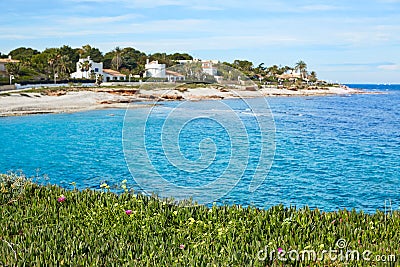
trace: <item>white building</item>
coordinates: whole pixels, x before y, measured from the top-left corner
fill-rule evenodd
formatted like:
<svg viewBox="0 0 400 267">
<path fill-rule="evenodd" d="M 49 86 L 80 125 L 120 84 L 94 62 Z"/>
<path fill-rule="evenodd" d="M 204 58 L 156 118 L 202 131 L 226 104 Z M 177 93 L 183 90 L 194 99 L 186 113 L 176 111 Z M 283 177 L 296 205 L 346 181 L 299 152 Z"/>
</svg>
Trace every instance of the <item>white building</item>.
<svg viewBox="0 0 400 267">
<path fill-rule="evenodd" d="M 126 80 L 126 75 L 123 74 L 117 71 L 109 69 L 103 69 L 103 63 L 101 62 L 99 63 L 95 62 L 88 57 L 84 59 L 79 59 L 79 60 L 76 64 L 76 72 L 72 73 L 69 77 L 76 79 L 90 79 L 101 75 L 103 78 L 103 82 L 112 81 L 122 81 Z"/>
<path fill-rule="evenodd" d="M 90 79 L 92 74 L 96 75 L 103 75 L 103 62 L 97 63 L 90 59 L 90 57 L 88 57 L 84 59 L 79 59 L 79 60 L 76 64 L 76 72 L 72 73 L 70 76 L 71 78 L 80 79 Z"/>
<path fill-rule="evenodd" d="M 166 65 L 164 64 L 160 64 L 159 65 L 158 60 L 150 62 L 149 61 L 147 58 L 147 62 L 145 65 L 145 77 L 162 78 L 166 78 Z"/>
<path fill-rule="evenodd" d="M 103 80 L 104 82 L 113 81 L 125 81 L 127 76 L 117 71 L 110 69 L 103 69 Z"/>
<path fill-rule="evenodd" d="M 202 65 L 203 72 L 209 75 L 213 76 L 217 76 L 217 71 L 218 73 L 217 67 L 216 69 L 213 65 L 213 61 L 204 61 L 203 60 Z"/>
<path fill-rule="evenodd" d="M 172 71 L 168 70 L 166 70 L 166 76 L 169 82 L 183 81 L 185 80 L 185 76 L 177 72 Z"/>
<path fill-rule="evenodd" d="M 181 64 L 182 65 L 195 62 L 195 63 L 197 62 L 201 62 L 201 59 L 193 58 L 195 59 L 189 60 L 178 60 L 174 61 L 178 64 Z"/>
</svg>

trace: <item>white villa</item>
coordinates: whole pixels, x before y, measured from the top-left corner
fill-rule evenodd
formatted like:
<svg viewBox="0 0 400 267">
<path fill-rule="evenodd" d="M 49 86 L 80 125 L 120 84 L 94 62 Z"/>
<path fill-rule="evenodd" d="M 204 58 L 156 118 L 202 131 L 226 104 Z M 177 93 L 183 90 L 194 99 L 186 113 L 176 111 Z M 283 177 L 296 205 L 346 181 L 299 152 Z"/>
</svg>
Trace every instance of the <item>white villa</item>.
<svg viewBox="0 0 400 267">
<path fill-rule="evenodd" d="M 104 82 L 115 81 L 125 81 L 127 76 L 117 71 L 110 69 L 103 69 L 103 80 Z"/>
<path fill-rule="evenodd" d="M 166 65 L 164 64 L 159 64 L 158 60 L 150 62 L 149 63 L 149 59 L 147 59 L 147 61 L 145 65 L 145 77 L 162 78 L 166 78 Z"/>
<path fill-rule="evenodd" d="M 149 77 L 165 79 L 165 78 L 170 82 L 182 81 L 185 80 L 185 76 L 177 72 L 166 70 L 166 65 L 164 64 L 159 64 L 158 60 L 150 62 L 147 58 L 147 62 L 145 65 L 145 72 L 144 77 Z"/>
<path fill-rule="evenodd" d="M 145 67 L 145 71 L 144 76 L 149 77 L 165 79 L 166 78 L 170 82 L 181 81 L 185 80 L 185 76 L 177 72 L 167 70 L 165 64 L 160 64 L 157 60 L 149 62 L 148 58 Z M 222 76 L 218 76 L 218 69 L 214 65 L 220 62 L 217 60 L 211 60 L 203 61 L 199 59 L 192 60 L 178 60 L 177 63 L 182 65 L 194 62 L 201 62 L 202 72 L 211 76 L 214 76 L 217 82 L 222 82 Z"/>
<path fill-rule="evenodd" d="M 166 76 L 169 82 L 183 81 L 185 80 L 185 76 L 177 72 L 166 70 Z"/>
<path fill-rule="evenodd" d="M 87 58 L 81 59 L 76 63 L 76 72 L 72 73 L 70 76 L 71 78 L 80 79 L 88 79 L 92 78 L 92 74 L 96 76 L 101 75 L 103 78 L 103 82 L 114 81 L 125 81 L 127 76 L 117 71 L 109 69 L 103 69 L 103 63 L 101 62 L 99 63 L 95 62 L 88 57 Z"/>
<path fill-rule="evenodd" d="M 216 69 L 213 65 L 213 61 L 204 61 L 203 60 L 202 65 L 203 72 L 209 75 L 213 76 L 217 76 L 217 67 Z"/>
<path fill-rule="evenodd" d="M 103 63 L 97 63 L 90 59 L 90 57 L 86 57 L 88 58 L 80 59 L 76 64 L 76 72 L 75 72 L 71 74 L 71 78 L 80 79 L 90 79 L 92 73 L 95 74 L 102 75 L 103 73 Z"/>
</svg>

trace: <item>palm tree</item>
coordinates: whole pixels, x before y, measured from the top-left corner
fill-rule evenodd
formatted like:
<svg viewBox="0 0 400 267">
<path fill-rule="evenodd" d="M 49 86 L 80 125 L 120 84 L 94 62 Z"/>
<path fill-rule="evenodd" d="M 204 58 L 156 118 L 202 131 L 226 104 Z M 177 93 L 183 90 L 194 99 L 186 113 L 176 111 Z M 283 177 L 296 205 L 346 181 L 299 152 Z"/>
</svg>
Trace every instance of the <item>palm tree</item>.
<svg viewBox="0 0 400 267">
<path fill-rule="evenodd" d="M 289 66 L 286 65 L 283 67 L 284 73 L 288 73 L 288 71 L 293 71 L 293 68 Z"/>
<path fill-rule="evenodd" d="M 83 47 L 79 49 L 78 48 L 79 54 L 81 58 L 85 56 L 83 55 L 89 55 L 92 48 L 91 47 L 88 43 L 87 45 L 81 46 Z"/>
<path fill-rule="evenodd" d="M 92 64 L 87 60 L 84 61 L 79 63 L 80 69 L 83 73 L 84 71 L 86 75 L 85 74 L 85 78 L 89 79 L 87 78 L 89 78 L 88 73 L 88 72 L 92 66 Z"/>
<path fill-rule="evenodd" d="M 67 55 L 64 55 L 60 57 L 58 61 L 58 69 L 62 77 L 70 73 L 71 69 L 70 64 L 71 66 L 71 61 Z"/>
<path fill-rule="evenodd" d="M 57 71 L 59 64 L 59 60 L 61 56 L 56 52 L 53 53 L 52 52 L 48 58 L 48 62 L 47 62 L 50 68 L 50 74 L 54 74 L 58 72 Z"/>
<path fill-rule="evenodd" d="M 141 64 L 138 64 L 134 70 L 136 74 L 137 73 L 139 75 L 141 76 L 139 77 L 143 77 L 143 76 L 145 72 L 145 66 Z"/>
<path fill-rule="evenodd" d="M 315 82 L 319 79 L 317 79 L 317 75 L 315 71 L 312 71 L 308 77 L 308 78 L 311 82 Z"/>
<path fill-rule="evenodd" d="M 307 71 L 307 65 L 304 61 L 300 60 L 300 61 L 296 63 L 294 70 L 295 68 L 295 70 L 300 72 L 302 78 L 306 77 Z"/>
<path fill-rule="evenodd" d="M 279 71 L 279 67 L 277 65 L 273 65 L 273 66 L 267 68 L 267 71 L 270 76 L 275 77 L 275 76 Z"/>
<path fill-rule="evenodd" d="M 123 63 L 122 56 L 122 50 L 118 47 L 116 47 L 114 51 L 113 50 L 114 56 L 111 61 L 112 65 L 112 68 L 118 71 L 120 67 L 121 67 Z"/>
<path fill-rule="evenodd" d="M 265 74 L 265 70 L 268 68 L 264 67 L 264 63 L 260 63 L 254 70 L 256 74 L 264 75 Z"/>
</svg>

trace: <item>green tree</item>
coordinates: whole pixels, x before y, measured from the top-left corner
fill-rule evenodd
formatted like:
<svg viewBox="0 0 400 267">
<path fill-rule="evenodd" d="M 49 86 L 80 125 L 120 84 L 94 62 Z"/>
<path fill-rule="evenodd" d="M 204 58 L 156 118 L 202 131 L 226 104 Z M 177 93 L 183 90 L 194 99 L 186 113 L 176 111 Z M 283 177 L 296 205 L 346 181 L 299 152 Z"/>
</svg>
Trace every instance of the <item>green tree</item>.
<svg viewBox="0 0 400 267">
<path fill-rule="evenodd" d="M 299 71 L 303 79 L 304 78 L 307 76 L 307 64 L 303 61 L 301 60 L 297 62 L 294 69 L 297 71 Z"/>
<path fill-rule="evenodd" d="M 88 73 L 89 69 L 93 66 L 92 65 L 88 60 L 84 60 L 84 61 L 79 63 L 80 70 L 85 73 L 85 78 L 90 78 L 90 75 Z"/>
<path fill-rule="evenodd" d="M 34 55 L 31 60 L 31 62 L 30 62 L 32 67 L 36 72 L 46 76 L 47 72 L 48 62 L 47 55 L 42 53 L 36 55 Z"/>
<path fill-rule="evenodd" d="M 77 49 L 78 54 L 79 52 L 80 58 L 85 58 L 89 57 L 95 62 L 103 62 L 103 56 L 101 52 L 98 48 L 94 48 L 92 47 L 88 44 L 89 45 L 83 45 L 81 49 Z"/>
<path fill-rule="evenodd" d="M 168 55 L 165 53 L 157 53 L 150 55 L 150 61 L 157 60 L 161 64 L 166 64 L 166 67 L 170 67 L 174 65 L 175 65 L 175 61 L 170 59 L 170 55 Z"/>
<path fill-rule="evenodd" d="M 253 70 L 253 63 L 247 60 L 235 60 L 233 63 L 234 66 L 239 69 L 246 72 L 246 71 L 248 72 Z"/>
<path fill-rule="evenodd" d="M 68 55 L 62 55 L 58 58 L 57 67 L 57 71 L 59 74 L 61 78 L 68 78 L 72 70 L 73 70 L 71 64 L 72 66 L 72 61 L 70 60 Z"/>
<path fill-rule="evenodd" d="M 315 71 L 311 71 L 310 76 L 309 74 L 308 78 L 311 82 L 315 82 L 319 79 L 317 79 L 317 75 Z"/>
<path fill-rule="evenodd" d="M 294 69 L 291 67 L 286 65 L 284 66 L 279 68 L 279 74 L 283 74 L 289 72 L 287 71 L 291 71 Z"/>
<path fill-rule="evenodd" d="M 80 61 L 79 60 L 79 52 L 75 49 L 74 49 L 69 46 L 63 45 L 65 46 L 60 47 L 59 50 L 59 54 L 61 55 L 62 59 L 62 65 L 66 65 L 62 68 L 65 69 L 65 73 L 69 74 L 74 71 L 75 71 L 76 62 Z"/>
<path fill-rule="evenodd" d="M 141 75 L 140 76 L 140 77 L 144 77 L 143 76 L 145 72 L 145 65 L 143 64 L 138 64 L 134 70 L 133 69 L 133 74 Z"/>
<path fill-rule="evenodd" d="M 273 65 L 269 67 L 268 66 L 267 71 L 268 75 L 273 76 L 271 77 L 275 77 L 279 72 L 279 67 L 277 65 Z"/>
<path fill-rule="evenodd" d="M 167 56 L 169 60 L 175 61 L 180 60 L 193 60 L 193 57 L 190 55 L 186 53 L 175 53 Z"/>
<path fill-rule="evenodd" d="M 143 69 L 146 59 L 146 54 L 140 51 L 130 47 L 129 47 L 122 49 L 122 68 L 126 68 L 130 70 L 139 74 L 140 70 L 136 68 L 138 68 Z"/>
<path fill-rule="evenodd" d="M 256 71 L 261 73 L 265 71 L 266 70 L 266 66 L 265 68 L 264 63 L 260 63 L 255 69 Z"/>
<path fill-rule="evenodd" d="M 47 78 L 51 78 L 55 72 L 57 67 L 58 62 L 59 52 L 58 48 L 47 48 L 41 53 L 33 56 L 31 60 L 31 65 L 34 70 L 38 73 Z"/>
<path fill-rule="evenodd" d="M 48 57 L 48 64 L 50 68 L 50 73 L 51 73 L 53 77 L 55 73 L 58 73 L 59 65 L 59 63 L 61 56 L 58 49 L 53 49 L 55 50 L 52 50 Z"/>
<path fill-rule="evenodd" d="M 40 53 L 40 52 L 31 48 L 21 47 L 10 51 L 9 55 L 14 59 L 22 61 L 25 65 L 30 65 L 30 61 L 34 55 L 36 55 Z"/>
<path fill-rule="evenodd" d="M 14 75 L 16 77 L 20 76 L 22 65 L 21 63 L 7 63 L 5 66 L 7 74 L 10 75 Z"/>
<path fill-rule="evenodd" d="M 112 70 L 113 69 L 118 71 L 122 65 L 123 63 L 122 54 L 122 50 L 118 47 L 117 47 L 111 52 L 113 53 L 113 57 L 111 61 Z"/>
</svg>

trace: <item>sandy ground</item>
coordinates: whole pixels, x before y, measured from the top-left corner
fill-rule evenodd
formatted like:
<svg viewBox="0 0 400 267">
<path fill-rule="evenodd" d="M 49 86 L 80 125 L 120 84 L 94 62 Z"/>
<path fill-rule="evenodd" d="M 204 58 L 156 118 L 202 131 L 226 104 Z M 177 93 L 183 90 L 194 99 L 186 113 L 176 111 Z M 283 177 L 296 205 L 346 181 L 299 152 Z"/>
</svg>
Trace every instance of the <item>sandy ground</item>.
<svg viewBox="0 0 400 267">
<path fill-rule="evenodd" d="M 32 114 L 55 113 L 62 113 L 73 112 L 97 109 L 112 108 L 127 108 L 131 99 L 127 97 L 106 93 L 86 91 L 81 91 L 79 92 L 68 92 L 67 94 L 59 96 L 51 96 L 34 93 L 12 93 L 8 96 L 4 96 L 0 97 L 0 116 L 14 116 Z"/>
<path fill-rule="evenodd" d="M 238 90 L 215 88 L 201 88 L 181 90 L 169 89 L 143 90 L 136 92 L 137 90 L 128 89 L 116 92 L 112 89 L 101 92 L 89 91 L 71 91 L 59 96 L 44 95 L 37 93 L 11 92 L 7 95 L 0 95 L 0 116 L 15 116 L 31 114 L 56 113 L 74 112 L 97 109 L 114 108 L 140 107 L 144 105 L 129 105 L 131 102 L 155 100 L 160 100 L 164 101 L 171 100 L 196 100 L 219 99 L 242 98 L 284 96 L 308 96 L 331 95 L 341 95 L 366 93 L 362 91 L 346 88 L 330 87 L 332 88 L 313 90 L 299 90 L 295 91 L 286 89 L 270 88 L 265 88 L 255 91 L 242 89 Z M 131 94 L 128 90 L 132 90 Z"/>
</svg>

